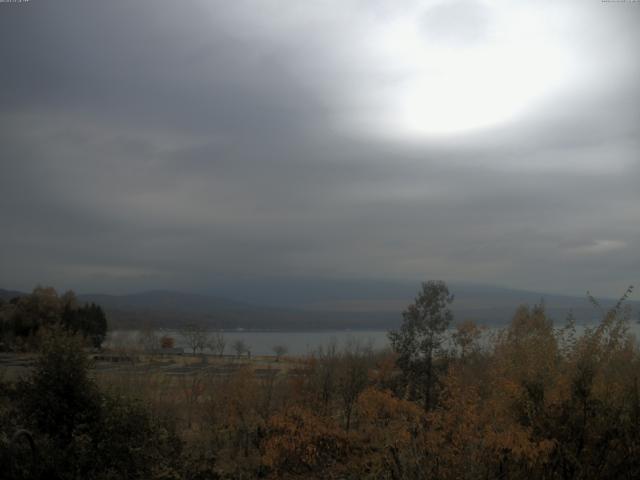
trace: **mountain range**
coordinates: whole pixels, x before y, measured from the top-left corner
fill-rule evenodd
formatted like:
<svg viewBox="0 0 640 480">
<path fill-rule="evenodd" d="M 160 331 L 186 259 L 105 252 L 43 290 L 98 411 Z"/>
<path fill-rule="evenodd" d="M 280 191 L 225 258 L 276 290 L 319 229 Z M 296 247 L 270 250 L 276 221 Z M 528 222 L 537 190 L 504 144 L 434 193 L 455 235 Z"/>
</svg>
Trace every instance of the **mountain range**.
<svg viewBox="0 0 640 480">
<path fill-rule="evenodd" d="M 303 330 L 318 329 L 385 329 L 397 327 L 401 321 L 401 312 L 412 301 L 416 285 L 385 283 L 378 283 L 369 291 L 366 285 L 343 289 L 320 288 L 297 298 L 289 292 L 283 296 L 272 295 L 269 299 L 282 302 L 282 306 L 266 302 L 240 301 L 224 296 L 216 296 L 165 290 L 157 290 L 121 295 L 99 294 L 79 294 L 80 302 L 93 302 L 105 308 L 111 328 L 137 328 L 146 324 L 169 327 L 191 322 L 205 323 L 218 328 Z M 497 287 L 459 284 L 450 284 L 450 289 L 455 296 L 452 308 L 456 322 L 469 319 L 485 325 L 505 325 L 520 304 L 534 305 L 543 301 L 547 312 L 556 323 L 561 323 L 571 311 L 579 324 L 595 322 L 601 314 L 586 297 L 548 294 Z M 0 289 L 0 297 L 5 300 L 26 294 L 22 292 Z M 640 301 L 628 301 L 636 319 L 640 310 Z M 615 305 L 614 299 L 601 299 L 600 304 L 605 309 Z"/>
</svg>

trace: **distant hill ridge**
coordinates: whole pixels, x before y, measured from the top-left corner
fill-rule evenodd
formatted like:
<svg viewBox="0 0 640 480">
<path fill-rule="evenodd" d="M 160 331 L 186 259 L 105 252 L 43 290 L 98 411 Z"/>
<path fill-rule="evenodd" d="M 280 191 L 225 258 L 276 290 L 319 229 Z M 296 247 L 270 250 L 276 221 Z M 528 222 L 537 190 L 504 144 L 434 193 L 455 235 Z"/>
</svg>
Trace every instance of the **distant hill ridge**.
<svg viewBox="0 0 640 480">
<path fill-rule="evenodd" d="M 82 294 L 78 296 L 81 301 L 99 303 L 105 307 L 116 308 L 128 308 L 132 307 L 143 308 L 163 308 L 190 311 L 200 311 L 205 313 L 213 307 L 218 308 L 222 307 L 232 309 L 253 308 L 250 304 L 225 298 L 191 293 L 186 293 L 168 290 L 152 290 L 137 293 L 121 295 L 99 294 Z"/>
<path fill-rule="evenodd" d="M 104 294 L 78 294 L 79 301 L 97 303 L 105 309 L 112 328 L 136 328 L 147 323 L 163 326 L 176 326 L 189 322 L 203 322 L 219 328 L 282 329 L 296 330 L 361 328 L 382 329 L 394 328 L 400 323 L 402 310 L 411 302 L 415 293 L 407 288 L 406 295 L 398 286 L 387 293 L 378 290 L 379 298 L 347 298 L 348 292 L 337 298 L 326 291 L 326 300 L 320 293 L 299 303 L 289 302 L 283 307 L 245 302 L 224 297 L 167 290 L 154 290 L 122 295 Z M 517 307 L 522 304 L 533 305 L 543 300 L 550 316 L 557 322 L 562 322 L 571 310 L 579 323 L 588 323 L 597 319 L 599 314 L 585 297 L 541 293 L 497 287 L 450 284 L 450 288 L 455 297 L 452 307 L 456 321 L 470 320 L 489 325 L 501 325 L 509 321 Z M 0 298 L 5 300 L 26 294 L 18 291 L 0 289 Z M 628 301 L 636 317 L 640 311 L 640 301 Z M 616 300 L 604 298 L 601 302 L 604 309 L 614 305 Z"/>
</svg>

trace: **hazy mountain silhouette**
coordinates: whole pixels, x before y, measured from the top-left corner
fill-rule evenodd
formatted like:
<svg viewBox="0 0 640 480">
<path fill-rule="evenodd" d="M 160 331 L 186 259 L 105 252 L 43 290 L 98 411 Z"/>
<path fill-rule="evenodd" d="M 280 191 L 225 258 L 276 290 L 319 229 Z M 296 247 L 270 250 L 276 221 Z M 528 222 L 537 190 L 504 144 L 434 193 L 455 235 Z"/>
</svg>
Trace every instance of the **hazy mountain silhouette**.
<svg viewBox="0 0 640 480">
<path fill-rule="evenodd" d="M 25 295 L 25 293 L 20 291 L 10 290 L 0 289 L 0 299 L 7 301 L 13 298 Z"/>
<path fill-rule="evenodd" d="M 317 288 L 300 295 L 296 303 L 290 289 L 279 295 L 274 291 L 270 299 L 282 299 L 283 306 L 267 305 L 236 300 L 221 296 L 214 296 L 166 290 L 156 290 L 124 295 L 84 294 L 77 296 L 81 302 L 94 302 L 102 306 L 107 313 L 112 328 L 135 328 L 147 323 L 170 327 L 189 322 L 202 322 L 221 328 L 282 329 L 298 329 L 393 328 L 400 323 L 402 310 L 411 302 L 417 289 L 416 285 L 403 282 L 339 282 L 333 287 L 328 281 L 324 288 Z M 600 314 L 588 300 L 586 294 L 582 297 L 539 293 L 498 287 L 451 283 L 449 288 L 455 296 L 453 309 L 456 321 L 470 320 L 489 325 L 502 325 L 509 321 L 517 307 L 522 304 L 533 305 L 544 301 L 547 311 L 557 323 L 562 323 L 571 310 L 579 323 L 587 323 L 597 320 Z M 6 300 L 25 293 L 0 289 L 0 297 Z M 636 317 L 640 309 L 640 301 L 629 301 Z M 604 309 L 614 305 L 614 299 L 602 299 L 601 304 Z"/>
</svg>

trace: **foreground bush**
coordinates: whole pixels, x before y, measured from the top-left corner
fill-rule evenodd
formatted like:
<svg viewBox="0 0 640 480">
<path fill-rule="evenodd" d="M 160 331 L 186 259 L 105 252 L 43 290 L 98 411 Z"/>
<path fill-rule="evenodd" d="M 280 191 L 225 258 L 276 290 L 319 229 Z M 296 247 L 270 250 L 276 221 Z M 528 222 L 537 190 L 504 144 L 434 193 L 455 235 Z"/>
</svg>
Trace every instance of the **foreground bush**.
<svg viewBox="0 0 640 480">
<path fill-rule="evenodd" d="M 71 336 L 59 327 L 41 332 L 41 352 L 32 374 L 19 382 L 13 390 L 5 388 L 6 395 L 13 400 L 12 413 L 17 417 L 14 423 L 27 429 L 32 433 L 36 447 L 37 465 L 8 466 L 14 478 L 21 478 L 27 471 L 29 476 L 50 479 L 142 479 L 178 478 L 181 444 L 169 421 L 152 417 L 142 405 L 131 400 L 107 395 L 99 391 L 94 381 L 89 375 L 89 361 L 82 349 L 83 340 L 77 336 Z M 5 442 L 5 454 L 8 447 Z"/>
</svg>

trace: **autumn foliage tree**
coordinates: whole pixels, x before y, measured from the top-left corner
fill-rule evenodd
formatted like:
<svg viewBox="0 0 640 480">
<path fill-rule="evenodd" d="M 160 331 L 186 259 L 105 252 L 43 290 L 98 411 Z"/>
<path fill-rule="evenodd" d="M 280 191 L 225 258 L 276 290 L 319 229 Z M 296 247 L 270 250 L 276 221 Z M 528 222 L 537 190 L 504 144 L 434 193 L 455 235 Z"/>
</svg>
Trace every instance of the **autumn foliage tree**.
<svg viewBox="0 0 640 480">
<path fill-rule="evenodd" d="M 75 294 L 69 291 L 60 296 L 54 288 L 37 286 L 30 294 L 14 298 L 0 306 L 0 333 L 4 339 L 15 346 L 27 345 L 32 348 L 37 347 L 37 333 L 42 328 L 47 328 L 59 324 L 72 334 L 78 333 L 94 347 L 100 347 L 106 337 L 107 327 L 106 315 L 101 307 L 93 303 L 85 303 L 79 302 Z"/>
<path fill-rule="evenodd" d="M 453 342 L 458 349 L 460 357 L 464 359 L 470 354 L 472 354 L 478 351 L 480 347 L 479 342 L 483 333 L 483 329 L 474 322 L 469 320 L 468 320 L 456 325 L 455 330 L 452 335 Z"/>
<path fill-rule="evenodd" d="M 273 478 L 279 478 L 290 475 L 299 475 L 304 478 L 321 478 L 344 463 L 347 457 L 347 438 L 346 434 L 339 425 L 329 418 L 320 416 L 312 411 L 303 407 L 296 406 L 272 417 L 268 425 L 269 433 L 263 445 L 264 452 L 263 461 L 265 465 L 272 473 Z"/>
</svg>

